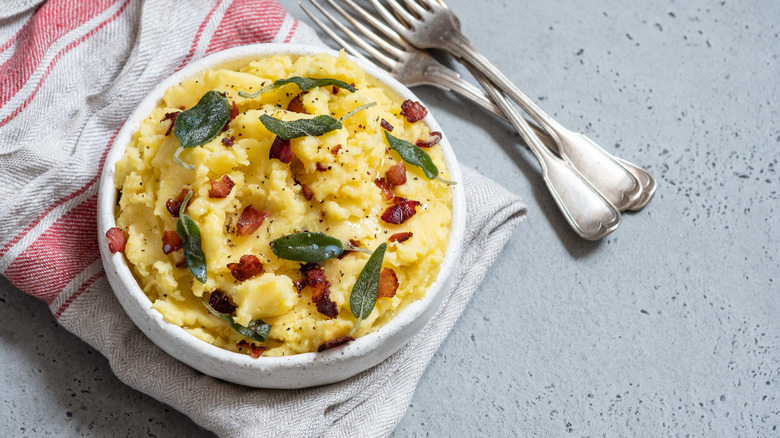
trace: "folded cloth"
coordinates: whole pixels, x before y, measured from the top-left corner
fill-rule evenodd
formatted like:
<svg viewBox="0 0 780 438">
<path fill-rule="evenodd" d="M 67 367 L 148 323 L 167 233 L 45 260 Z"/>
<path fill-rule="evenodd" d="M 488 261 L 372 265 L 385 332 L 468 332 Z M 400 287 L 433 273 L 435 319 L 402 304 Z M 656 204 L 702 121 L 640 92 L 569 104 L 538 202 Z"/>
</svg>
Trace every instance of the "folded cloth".
<svg viewBox="0 0 780 438">
<path fill-rule="evenodd" d="M 15 0 L 0 8 L 0 256 L 0 273 L 22 290 L 45 301 L 61 325 L 89 343 L 108 358 L 114 372 L 123 382 L 185 413 L 202 426 L 224 436 L 384 436 L 402 419 L 419 378 L 526 210 L 520 200 L 494 182 L 467 168 L 464 172 L 468 217 L 464 256 L 454 285 L 435 317 L 412 341 L 383 363 L 347 381 L 331 385 L 301 390 L 260 390 L 231 384 L 203 375 L 167 355 L 138 330 L 122 310 L 105 277 L 98 251 L 96 227 L 97 183 L 105 154 L 126 117 L 154 85 L 186 64 L 211 53 L 237 45 L 262 42 L 320 43 L 310 29 L 292 17 L 274 0 L 195 0 L 182 4 L 159 0 L 53 0 L 47 1 Z"/>
</svg>

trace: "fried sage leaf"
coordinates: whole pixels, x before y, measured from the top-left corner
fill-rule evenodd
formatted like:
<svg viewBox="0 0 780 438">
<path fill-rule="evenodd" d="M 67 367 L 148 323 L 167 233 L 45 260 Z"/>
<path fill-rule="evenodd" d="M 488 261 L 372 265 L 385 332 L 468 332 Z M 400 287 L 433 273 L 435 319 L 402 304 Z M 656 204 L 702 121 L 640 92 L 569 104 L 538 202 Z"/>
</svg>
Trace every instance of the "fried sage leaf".
<svg viewBox="0 0 780 438">
<path fill-rule="evenodd" d="M 410 164 L 421 168 L 428 179 L 437 179 L 447 184 L 456 184 L 456 182 L 450 181 L 439 177 L 439 171 L 437 167 L 433 162 L 430 156 L 421 148 L 406 141 L 393 136 L 389 132 L 385 131 L 385 136 L 391 148 L 399 154 L 403 160 Z"/>
<path fill-rule="evenodd" d="M 206 261 L 202 246 L 201 234 L 196 222 L 189 216 L 184 213 L 188 203 L 193 194 L 191 189 L 187 194 L 180 209 L 180 216 L 176 226 L 176 231 L 182 242 L 182 246 L 186 262 L 196 279 L 202 283 L 206 283 L 207 277 Z"/>
<path fill-rule="evenodd" d="M 177 117 L 173 129 L 174 133 L 183 148 L 190 148 L 203 145 L 216 137 L 230 119 L 232 108 L 224 94 L 213 90 L 204 94 L 196 105 L 191 108 L 181 112 Z"/>
<path fill-rule="evenodd" d="M 319 115 L 313 118 L 300 119 L 291 121 L 285 121 L 274 118 L 265 114 L 260 116 L 260 120 L 267 129 L 281 138 L 285 140 L 307 136 L 319 136 L 332 131 L 343 128 L 339 120 L 327 115 Z"/>
<path fill-rule="evenodd" d="M 272 325 L 265 323 L 260 319 L 252 320 L 247 327 L 241 325 L 235 322 L 233 315 L 221 313 L 215 310 L 208 302 L 201 298 L 201 300 L 210 313 L 221 318 L 229 324 L 235 331 L 248 338 L 258 342 L 265 342 L 269 336 Z"/>
<path fill-rule="evenodd" d="M 342 242 L 337 238 L 321 233 L 307 232 L 292 234 L 275 239 L 271 244 L 274 254 L 281 259 L 304 262 L 321 262 L 339 256 L 343 253 L 344 249 Z"/>
<path fill-rule="evenodd" d="M 318 78 L 296 77 L 298 76 L 289 78 L 277 80 L 270 85 L 266 86 L 254 93 L 238 92 L 239 96 L 246 98 L 255 98 L 257 97 L 269 89 L 281 86 L 286 84 L 293 83 L 297 84 L 301 91 L 308 91 L 316 87 L 331 86 L 336 86 L 347 90 L 351 93 L 356 91 L 356 88 L 349 84 L 343 81 L 331 78 Z"/>
<path fill-rule="evenodd" d="M 387 243 L 382 243 L 372 254 L 361 271 L 352 289 L 350 296 L 350 308 L 357 321 L 352 331 L 356 330 L 362 320 L 369 316 L 374 308 L 377 299 L 380 274 L 384 255 L 387 247 Z"/>
</svg>

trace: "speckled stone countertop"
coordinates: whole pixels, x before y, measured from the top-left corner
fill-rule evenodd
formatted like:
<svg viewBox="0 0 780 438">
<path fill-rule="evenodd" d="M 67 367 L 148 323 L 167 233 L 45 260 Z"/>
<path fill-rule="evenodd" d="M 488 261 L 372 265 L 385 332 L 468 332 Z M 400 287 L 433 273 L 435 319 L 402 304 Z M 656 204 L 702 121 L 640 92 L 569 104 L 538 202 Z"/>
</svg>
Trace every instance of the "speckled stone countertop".
<svg viewBox="0 0 780 438">
<path fill-rule="evenodd" d="M 778 171 L 780 156 L 780 3 L 775 1 L 731 2 L 693 0 L 636 2 L 584 1 L 531 2 L 447 0 L 474 44 L 547 111 L 570 128 L 584 132 L 611 151 L 645 167 L 659 179 L 658 195 L 642 212 L 626 215 L 620 229 L 597 244 L 580 240 L 567 227 L 541 181 L 538 164 L 506 125 L 458 98 L 431 88 L 415 89 L 447 133 L 461 161 L 504 184 L 528 203 L 528 214 L 422 378 L 407 413 L 393 436 L 780 436 L 780 270 L 778 254 L 780 200 Z M 104 357 L 58 326 L 43 303 L 27 296 L 0 277 L 0 356 L 2 395 L 0 436 L 168 437 L 209 435 L 186 417 L 117 381 Z M 287 9 L 303 19 L 295 0 L 282 0 Z"/>
</svg>

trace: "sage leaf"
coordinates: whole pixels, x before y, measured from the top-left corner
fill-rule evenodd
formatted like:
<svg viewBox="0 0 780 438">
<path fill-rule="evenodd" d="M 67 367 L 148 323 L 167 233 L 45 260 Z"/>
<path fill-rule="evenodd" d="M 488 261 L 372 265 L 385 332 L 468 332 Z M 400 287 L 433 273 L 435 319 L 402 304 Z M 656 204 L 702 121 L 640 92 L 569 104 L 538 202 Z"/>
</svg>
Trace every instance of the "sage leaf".
<svg viewBox="0 0 780 438">
<path fill-rule="evenodd" d="M 385 252 L 387 247 L 387 243 L 382 243 L 372 254 L 361 271 L 352 289 L 350 296 L 350 308 L 357 321 L 352 331 L 354 333 L 362 320 L 369 316 L 374 308 L 377 298 L 380 273 Z"/>
<path fill-rule="evenodd" d="M 313 118 L 301 119 L 290 121 L 285 121 L 274 118 L 265 114 L 260 116 L 260 120 L 267 129 L 281 138 L 285 140 L 307 136 L 319 136 L 332 131 L 343 128 L 340 121 L 328 115 L 319 115 Z"/>
<path fill-rule="evenodd" d="M 285 79 L 280 79 L 274 82 L 274 86 L 279 86 L 291 83 L 297 84 L 302 91 L 308 91 L 315 87 L 332 86 L 334 85 L 340 88 L 346 89 L 351 93 L 355 92 L 356 88 L 349 84 L 343 81 L 331 78 L 322 78 L 292 77 Z"/>
<path fill-rule="evenodd" d="M 232 108 L 224 94 L 213 90 L 204 94 L 196 105 L 182 112 L 178 115 L 174 124 L 173 131 L 183 148 L 190 148 L 203 145 L 216 137 L 230 119 Z"/>
<path fill-rule="evenodd" d="M 183 213 L 193 193 L 191 189 L 187 194 L 180 209 L 180 216 L 176 226 L 176 231 L 182 242 L 182 247 L 186 262 L 195 278 L 202 283 L 206 283 L 207 277 L 206 261 L 202 246 L 201 234 L 196 222 L 189 216 Z"/>
<path fill-rule="evenodd" d="M 433 179 L 437 177 L 439 173 L 437 166 L 433 162 L 429 155 L 422 149 L 408 142 L 393 136 L 389 132 L 385 131 L 385 136 L 391 148 L 399 154 L 403 160 L 410 164 L 421 168 L 428 179 Z"/>
<path fill-rule="evenodd" d="M 248 326 L 243 326 L 235 322 L 234 317 L 229 314 L 225 314 L 217 311 L 205 300 L 202 297 L 201 300 L 206 307 L 208 311 L 214 315 L 219 317 L 228 323 L 230 327 L 240 334 L 248 338 L 258 342 L 265 342 L 269 335 L 272 327 L 269 323 L 264 323 L 261 319 L 251 320 Z"/>
<path fill-rule="evenodd" d="M 282 259 L 303 262 L 321 262 L 341 255 L 344 250 L 342 242 L 336 238 L 322 233 L 306 232 L 292 234 L 275 239 L 271 244 L 273 252 L 276 256 Z"/>
<path fill-rule="evenodd" d="M 238 92 L 239 96 L 246 98 L 255 98 L 257 97 L 269 89 L 281 86 L 286 84 L 293 83 L 297 84 L 301 91 L 308 91 L 313 88 L 334 85 L 340 88 L 346 89 L 351 93 L 356 91 L 356 88 L 351 85 L 339 80 L 331 78 L 322 78 L 293 77 L 285 79 L 280 79 L 267 86 L 266 86 L 254 93 L 247 93 L 243 91 Z"/>
<path fill-rule="evenodd" d="M 370 102 L 368 103 L 360 106 L 349 112 L 343 116 L 338 120 L 343 121 L 344 121 L 358 112 L 364 109 L 372 107 L 378 104 L 375 102 Z"/>
</svg>

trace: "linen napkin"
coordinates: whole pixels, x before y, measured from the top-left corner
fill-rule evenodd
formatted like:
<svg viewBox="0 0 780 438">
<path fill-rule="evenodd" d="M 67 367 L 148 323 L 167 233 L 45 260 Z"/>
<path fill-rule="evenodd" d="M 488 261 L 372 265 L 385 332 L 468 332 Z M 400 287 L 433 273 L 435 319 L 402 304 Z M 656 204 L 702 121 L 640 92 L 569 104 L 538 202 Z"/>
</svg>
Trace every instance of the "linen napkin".
<svg viewBox="0 0 780 438">
<path fill-rule="evenodd" d="M 435 317 L 409 344 L 379 365 L 346 382 L 302 390 L 261 390 L 239 386 L 208 377 L 171 358 L 141 333 L 122 310 L 105 277 L 98 252 L 96 214 L 97 185 L 104 158 L 125 118 L 155 84 L 193 60 L 237 45 L 264 42 L 320 43 L 313 31 L 288 14 L 275 0 L 197 0 L 186 3 L 155 0 L 48 0 L 14 0 L 0 6 L 0 234 L 0 273 L 23 291 L 46 301 L 58 322 L 106 356 L 121 381 L 185 413 L 202 426 L 224 436 L 381 436 L 389 434 L 404 414 L 417 383 L 429 361 L 453 325 L 526 210 L 521 201 L 494 182 L 467 168 L 464 173 L 468 213 L 466 247 L 455 283 Z"/>
</svg>

